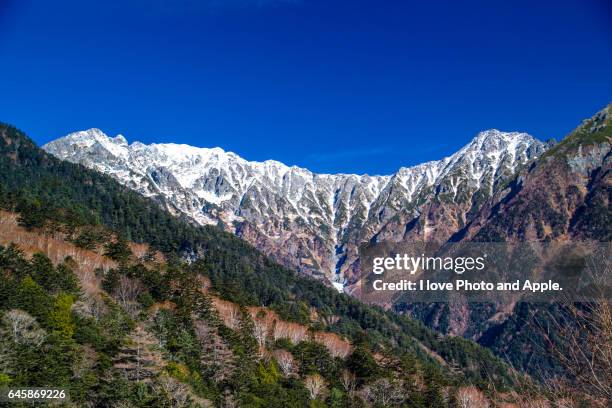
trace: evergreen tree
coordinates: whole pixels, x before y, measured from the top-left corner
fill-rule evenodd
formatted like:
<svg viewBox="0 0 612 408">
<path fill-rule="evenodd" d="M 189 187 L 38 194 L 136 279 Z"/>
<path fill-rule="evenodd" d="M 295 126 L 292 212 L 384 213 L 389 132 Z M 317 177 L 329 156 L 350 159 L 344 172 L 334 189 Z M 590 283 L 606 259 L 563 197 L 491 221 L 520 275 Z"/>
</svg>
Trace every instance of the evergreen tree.
<svg viewBox="0 0 612 408">
<path fill-rule="evenodd" d="M 40 200 L 36 199 L 31 200 L 22 199 L 17 206 L 16 210 L 18 211 L 20 215 L 18 220 L 20 225 L 29 230 L 36 229 L 41 229 L 44 227 L 47 217 L 44 207 Z"/>
<path fill-rule="evenodd" d="M 363 346 L 357 346 L 349 356 L 346 363 L 348 369 L 357 375 L 358 382 L 362 384 L 377 376 L 379 372 L 378 366 L 371 353 L 368 349 Z"/>
<path fill-rule="evenodd" d="M 132 256 L 132 252 L 130 248 L 126 239 L 121 235 L 114 241 L 108 242 L 105 246 L 104 255 L 116 261 L 123 263 L 127 262 L 130 256 Z"/>
</svg>

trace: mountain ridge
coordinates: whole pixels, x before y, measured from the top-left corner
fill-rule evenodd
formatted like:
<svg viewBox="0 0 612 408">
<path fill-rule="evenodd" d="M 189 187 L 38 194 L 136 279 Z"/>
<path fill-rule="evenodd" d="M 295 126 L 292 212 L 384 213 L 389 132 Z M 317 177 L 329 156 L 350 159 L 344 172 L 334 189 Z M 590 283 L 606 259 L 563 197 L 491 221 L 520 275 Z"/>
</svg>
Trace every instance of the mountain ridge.
<svg viewBox="0 0 612 408">
<path fill-rule="evenodd" d="M 454 203 L 466 202 L 458 213 L 458 218 L 464 218 L 467 211 L 472 211 L 474 195 L 490 196 L 499 182 L 515 172 L 516 168 L 541 154 L 545 149 L 544 144 L 526 133 L 491 130 L 482 132 L 456 153 L 440 160 L 402 168 L 392 175 L 382 176 L 347 174 L 318 174 L 296 166 L 289 167 L 277 161 L 253 162 L 219 148 L 198 148 L 187 145 L 129 143 L 121 134 L 111 138 L 95 127 L 87 131 L 75 132 L 42 146 L 46 151 L 62 159 L 78 163 L 110 175 L 143 195 L 156 198 L 175 214 L 184 214 L 200 224 L 218 224 L 245 239 L 283 264 L 336 283 L 337 288 L 355 281 L 354 263 L 358 244 L 378 233 L 397 215 L 408 211 L 407 217 L 412 219 L 421 215 L 420 206 L 435 196 Z"/>
<path fill-rule="evenodd" d="M 96 127 L 93 127 L 88 129 L 72 132 L 43 144 L 41 147 L 52 145 L 61 140 L 66 139 L 80 139 L 85 142 L 88 139 L 99 142 L 106 142 L 110 141 L 127 147 L 132 145 L 145 146 L 168 146 L 192 150 L 207 151 L 224 154 L 244 161 L 250 164 L 276 164 L 289 169 L 295 169 L 306 170 L 314 175 L 323 176 L 345 176 L 368 177 L 390 177 L 402 169 L 408 169 L 418 167 L 445 160 L 464 149 L 474 142 L 481 140 L 488 135 L 503 137 L 507 136 L 512 137 L 525 135 L 543 144 L 543 142 L 531 135 L 525 132 L 515 131 L 503 131 L 496 128 L 491 128 L 478 132 L 469 142 L 454 153 L 436 160 L 430 160 L 412 165 L 408 166 L 400 166 L 395 173 L 387 174 L 377 174 L 342 172 L 333 173 L 321 172 L 315 172 L 306 167 L 295 165 L 290 165 L 276 159 L 254 160 L 249 160 L 234 151 L 227 150 L 219 146 L 209 147 L 204 147 L 192 145 L 185 143 L 163 142 L 154 142 L 148 144 L 135 140 L 130 143 L 123 133 L 119 133 L 114 136 L 109 135 L 101 129 Z"/>
</svg>

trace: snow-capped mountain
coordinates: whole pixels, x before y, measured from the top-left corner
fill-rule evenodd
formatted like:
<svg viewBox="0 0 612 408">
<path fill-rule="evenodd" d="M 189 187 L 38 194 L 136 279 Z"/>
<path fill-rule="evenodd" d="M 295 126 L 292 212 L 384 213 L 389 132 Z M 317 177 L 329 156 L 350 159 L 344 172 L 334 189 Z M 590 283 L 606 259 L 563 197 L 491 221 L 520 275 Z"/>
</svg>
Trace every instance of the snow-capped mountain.
<svg viewBox="0 0 612 408">
<path fill-rule="evenodd" d="M 122 135 L 111 138 L 97 128 L 70 134 L 43 146 L 46 151 L 62 159 L 81 164 L 112 176 L 124 184 L 146 196 L 154 197 L 175 214 L 184 214 L 200 224 L 219 224 L 237 234 L 282 263 L 312 275 L 324 277 L 338 285 L 353 282 L 358 265 L 357 246 L 366 239 L 427 239 L 446 240 L 463 225 L 487 197 L 491 196 L 498 186 L 520 166 L 539 155 L 545 150 L 544 144 L 525 133 L 490 130 L 482 132 L 453 156 L 411 167 L 400 168 L 394 175 L 378 176 L 346 174 L 317 174 L 303 168 L 288 166 L 276 161 L 252 162 L 218 148 L 199 148 L 186 145 L 129 143 Z"/>
</svg>

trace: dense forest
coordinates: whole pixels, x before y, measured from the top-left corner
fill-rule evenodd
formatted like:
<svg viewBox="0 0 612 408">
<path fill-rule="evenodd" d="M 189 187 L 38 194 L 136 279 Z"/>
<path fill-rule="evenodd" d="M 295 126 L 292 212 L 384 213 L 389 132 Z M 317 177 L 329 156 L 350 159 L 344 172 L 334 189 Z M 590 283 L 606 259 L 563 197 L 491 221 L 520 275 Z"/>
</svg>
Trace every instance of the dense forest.
<svg viewBox="0 0 612 408">
<path fill-rule="evenodd" d="M 71 401 L 80 406 L 238 406 L 255 407 L 296 406 L 394 406 L 425 407 L 482 406 L 505 398 L 512 402 L 541 392 L 526 377 L 518 374 L 488 350 L 466 339 L 440 335 L 410 318 L 367 305 L 311 279 L 303 277 L 273 262 L 239 239 L 214 227 L 199 227 L 169 214 L 154 202 L 131 191 L 109 177 L 49 156 L 13 126 L 0 126 L 0 204 L 4 217 L 18 213 L 18 229 L 52 237 L 70 246 L 110 260 L 112 267 L 96 268 L 91 290 L 75 272 L 84 268 L 72 256 L 53 263 L 44 252 L 27 256 L 18 245 L 0 247 L 1 384 L 13 386 L 59 386 L 68 388 Z M 270 335 L 274 328 L 260 324 L 269 316 L 275 316 L 275 324 L 294 324 L 304 329 L 304 336 Z M 340 354 L 322 340 L 320 333 L 333 333 L 337 341 L 346 341 L 351 347 Z M 130 242 L 148 244 L 148 250 L 137 257 Z M 219 304 L 231 304 L 231 324 Z M 481 405 L 460 405 L 473 399 Z"/>
<path fill-rule="evenodd" d="M 100 292 L 91 286 L 83 290 L 73 269 L 80 268 L 70 256 L 56 266 L 41 252 L 28 257 L 16 246 L 0 247 L 0 310 L 2 314 L 2 338 L 0 342 L 2 361 L 1 384 L 9 387 L 42 386 L 66 389 L 72 403 L 87 406 L 248 406 L 256 407 L 293 406 L 364 406 L 378 403 L 395 406 L 410 401 L 410 406 L 447 406 L 458 392 L 467 392 L 483 399 L 485 394 L 473 388 L 461 387 L 465 382 L 445 374 L 439 365 L 427 361 L 413 353 L 405 353 L 396 358 L 375 353 L 365 338 L 344 352 L 322 342 L 311 325 L 296 336 L 289 325 L 282 333 L 279 320 L 275 322 L 274 333 L 260 332 L 263 309 L 253 316 L 245 305 L 236 305 L 231 319 L 223 318 L 198 278 L 207 267 L 201 263 L 157 263 L 148 256 L 136 260 L 125 241 L 117 240 L 100 247 L 104 254 L 116 262 L 116 267 L 94 272 L 100 279 Z"/>
</svg>

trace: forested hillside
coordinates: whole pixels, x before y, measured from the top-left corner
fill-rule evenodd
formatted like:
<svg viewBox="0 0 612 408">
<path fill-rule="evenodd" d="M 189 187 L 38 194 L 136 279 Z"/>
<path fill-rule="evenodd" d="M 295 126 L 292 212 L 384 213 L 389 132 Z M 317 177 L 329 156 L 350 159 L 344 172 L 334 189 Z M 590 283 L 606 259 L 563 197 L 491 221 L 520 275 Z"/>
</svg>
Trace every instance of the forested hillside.
<svg viewBox="0 0 612 408">
<path fill-rule="evenodd" d="M 312 309 L 305 324 L 286 321 L 267 308 L 246 306 L 220 299 L 211 288 L 202 263 L 166 262 L 160 254 L 112 236 L 109 231 L 98 229 L 104 239 L 83 240 L 83 235 L 92 233 L 89 227 L 79 227 L 69 235 L 66 225 L 60 224 L 51 229 L 26 228 L 27 216 L 2 211 L 0 215 L 0 242 L 6 244 L 8 235 L 22 246 L 11 244 L 0 246 L 2 337 L 0 343 L 3 364 L 0 382 L 7 386 L 50 386 L 64 388 L 75 405 L 114 406 L 348 406 L 455 406 L 458 398 L 477 401 L 496 400 L 517 401 L 517 394 L 500 394 L 494 382 L 478 381 L 479 389 L 441 358 L 425 348 L 413 353 L 391 354 L 382 350 L 376 352 L 365 336 L 350 343 L 338 335 L 323 331 L 329 322 Z"/>
</svg>

